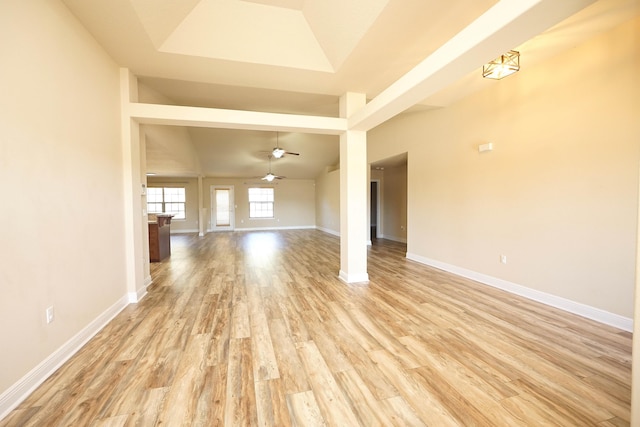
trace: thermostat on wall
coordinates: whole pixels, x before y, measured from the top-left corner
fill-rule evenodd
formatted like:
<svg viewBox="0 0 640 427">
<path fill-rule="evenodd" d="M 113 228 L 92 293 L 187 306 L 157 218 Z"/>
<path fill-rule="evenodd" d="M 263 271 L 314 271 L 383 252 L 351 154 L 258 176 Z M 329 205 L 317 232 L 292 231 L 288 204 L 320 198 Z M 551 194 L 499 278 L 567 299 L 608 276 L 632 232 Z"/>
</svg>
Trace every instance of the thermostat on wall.
<svg viewBox="0 0 640 427">
<path fill-rule="evenodd" d="M 491 143 L 485 143 L 487 144 L 482 144 L 478 146 L 478 149 L 480 153 L 493 150 L 493 144 Z"/>
</svg>

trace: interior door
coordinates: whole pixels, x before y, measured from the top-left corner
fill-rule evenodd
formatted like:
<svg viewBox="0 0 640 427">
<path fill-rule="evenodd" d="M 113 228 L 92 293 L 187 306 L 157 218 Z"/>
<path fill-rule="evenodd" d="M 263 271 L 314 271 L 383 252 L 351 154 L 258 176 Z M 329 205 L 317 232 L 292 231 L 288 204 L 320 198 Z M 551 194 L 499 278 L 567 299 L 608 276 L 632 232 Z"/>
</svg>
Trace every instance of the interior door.
<svg viewBox="0 0 640 427">
<path fill-rule="evenodd" d="M 234 190 L 233 186 L 211 186 L 211 224 L 212 231 L 224 231 L 233 230 L 235 226 L 234 194 Z"/>
</svg>

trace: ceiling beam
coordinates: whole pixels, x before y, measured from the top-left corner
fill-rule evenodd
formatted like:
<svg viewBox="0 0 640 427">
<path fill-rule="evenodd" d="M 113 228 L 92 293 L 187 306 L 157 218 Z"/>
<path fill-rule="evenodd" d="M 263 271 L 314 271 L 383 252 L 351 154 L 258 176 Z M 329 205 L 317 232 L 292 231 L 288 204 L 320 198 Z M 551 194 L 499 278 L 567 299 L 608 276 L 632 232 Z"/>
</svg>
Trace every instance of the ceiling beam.
<svg viewBox="0 0 640 427">
<path fill-rule="evenodd" d="M 129 116 L 141 124 L 165 125 L 250 130 L 296 132 L 318 134 L 340 135 L 347 130 L 347 119 L 340 118 L 247 111 L 183 106 L 137 103 L 129 103 L 126 108 Z"/>
<path fill-rule="evenodd" d="M 406 74 L 396 81 L 348 119 L 348 129 L 368 131 L 420 102 L 477 69 L 483 64 L 516 47 L 577 12 L 596 0 L 501 0 L 495 5 Z"/>
</svg>

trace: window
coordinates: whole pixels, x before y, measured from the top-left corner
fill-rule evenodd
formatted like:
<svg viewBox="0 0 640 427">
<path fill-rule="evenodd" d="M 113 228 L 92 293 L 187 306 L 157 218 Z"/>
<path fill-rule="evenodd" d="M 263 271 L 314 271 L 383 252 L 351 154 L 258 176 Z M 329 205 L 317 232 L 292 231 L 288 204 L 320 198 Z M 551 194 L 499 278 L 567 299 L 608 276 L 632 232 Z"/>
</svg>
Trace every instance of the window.
<svg viewBox="0 0 640 427">
<path fill-rule="evenodd" d="M 147 207 L 148 213 L 154 214 L 161 213 L 173 214 L 175 219 L 186 219 L 186 214 L 185 210 L 186 206 L 186 197 L 185 188 L 181 187 L 149 187 L 147 190 Z"/>
<path fill-rule="evenodd" d="M 249 218 L 274 218 L 274 188 L 249 188 Z"/>
</svg>

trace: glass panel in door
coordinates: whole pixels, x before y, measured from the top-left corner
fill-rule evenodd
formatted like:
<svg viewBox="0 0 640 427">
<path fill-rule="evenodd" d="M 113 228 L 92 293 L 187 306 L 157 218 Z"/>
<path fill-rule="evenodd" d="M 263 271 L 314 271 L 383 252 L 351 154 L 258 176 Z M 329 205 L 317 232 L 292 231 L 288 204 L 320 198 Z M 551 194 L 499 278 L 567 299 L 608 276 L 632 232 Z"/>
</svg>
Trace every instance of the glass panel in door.
<svg viewBox="0 0 640 427">
<path fill-rule="evenodd" d="M 215 189 L 216 210 L 215 221 L 216 227 L 223 227 L 230 226 L 230 219 L 231 215 L 230 206 L 230 189 Z"/>
</svg>

